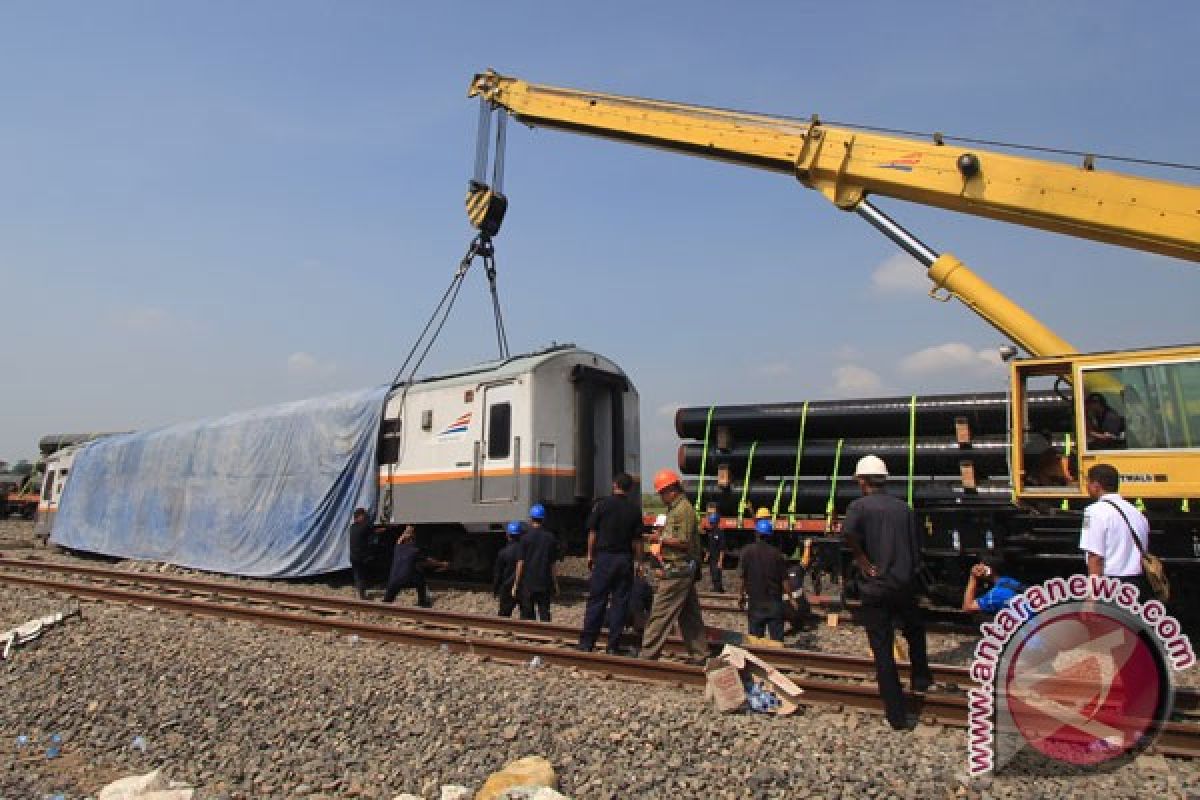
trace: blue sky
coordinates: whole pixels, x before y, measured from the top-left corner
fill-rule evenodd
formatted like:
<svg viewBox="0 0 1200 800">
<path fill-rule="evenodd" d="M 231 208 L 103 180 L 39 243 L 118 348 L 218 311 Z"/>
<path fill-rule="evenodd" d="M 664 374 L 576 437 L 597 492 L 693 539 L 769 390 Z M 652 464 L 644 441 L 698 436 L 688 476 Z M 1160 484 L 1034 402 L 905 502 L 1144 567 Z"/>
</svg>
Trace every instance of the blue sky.
<svg viewBox="0 0 1200 800">
<path fill-rule="evenodd" d="M 1193 4 L 1092 2 L 928 3 L 567 3 L 67 2 L 0 5 L 0 261 L 7 357 L 1 374 L 0 458 L 29 457 L 47 432 L 139 428 L 388 381 L 447 283 L 470 235 L 461 204 L 473 161 L 476 108 L 464 95 L 471 75 L 487 67 L 538 82 L 763 111 L 1196 163 L 1200 13 Z M 514 351 L 570 340 L 610 356 L 625 367 L 642 393 L 644 468 L 673 463 L 672 410 L 678 405 L 1001 388 L 1004 376 L 985 356 L 1002 338 L 964 309 L 925 298 L 918 270 L 872 229 L 786 177 L 570 135 L 511 126 L 506 185 L 511 210 L 497 244 L 501 292 Z M 1082 349 L 1196 341 L 1196 265 L 881 199 L 878 203 L 936 249 L 954 253 Z M 483 276 L 475 273 L 427 366 L 436 372 L 492 357 L 495 349 Z M 1196 172 L 1169 176 L 1193 184 Z"/>
</svg>

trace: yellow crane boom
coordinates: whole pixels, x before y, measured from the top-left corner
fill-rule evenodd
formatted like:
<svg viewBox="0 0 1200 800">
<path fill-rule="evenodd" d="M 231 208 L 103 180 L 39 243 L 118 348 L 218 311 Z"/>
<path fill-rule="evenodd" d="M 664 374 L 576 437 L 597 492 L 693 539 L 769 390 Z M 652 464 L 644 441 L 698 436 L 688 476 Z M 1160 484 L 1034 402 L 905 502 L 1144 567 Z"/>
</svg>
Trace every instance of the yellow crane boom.
<svg viewBox="0 0 1200 800">
<path fill-rule="evenodd" d="M 823 124 L 815 118 L 807 121 L 537 84 L 489 71 L 474 76 L 467 95 L 477 96 L 526 124 L 591 135 L 795 176 L 804 186 L 819 191 L 839 209 L 856 212 L 926 267 L 937 298 L 955 297 L 1034 357 L 1076 353 L 1077 349 L 970 270 L 953 255 L 937 253 L 871 203 L 867 196 L 874 194 L 1200 262 L 1200 188 L 1040 159 L 948 145 L 937 135 L 930 141 Z"/>
<path fill-rule="evenodd" d="M 469 90 L 527 124 L 599 136 L 796 176 L 805 186 L 819 191 L 838 208 L 854 211 L 867 196 L 875 194 L 1193 261 L 1200 261 L 1200 187 L 950 144 L 885 134 L 806 121 L 530 83 L 490 71 L 475 76 Z"/>
</svg>

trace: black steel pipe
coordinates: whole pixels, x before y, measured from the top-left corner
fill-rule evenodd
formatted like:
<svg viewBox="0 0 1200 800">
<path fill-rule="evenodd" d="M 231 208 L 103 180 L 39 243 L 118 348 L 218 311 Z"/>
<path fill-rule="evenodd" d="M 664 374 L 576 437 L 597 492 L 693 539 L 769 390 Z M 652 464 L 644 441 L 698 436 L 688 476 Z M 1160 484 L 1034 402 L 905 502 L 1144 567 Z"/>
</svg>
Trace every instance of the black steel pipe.
<svg viewBox="0 0 1200 800">
<path fill-rule="evenodd" d="M 1011 503 L 1011 488 L 1003 482 L 991 482 L 973 491 L 963 490 L 953 478 L 936 479 L 914 479 L 914 504 L 919 507 L 973 506 L 982 505 L 990 506 L 1005 505 Z M 829 478 L 802 478 L 796 490 L 796 514 L 825 514 L 830 492 Z M 736 516 L 743 492 L 743 486 L 739 481 L 722 490 L 713 480 L 706 480 L 700 504 L 703 508 L 715 503 L 719 514 L 726 516 Z M 746 500 L 754 509 L 762 507 L 772 508 L 780 482 L 771 480 L 751 481 Z M 838 479 L 835 497 L 835 509 L 840 515 L 850 502 L 863 495 L 853 478 Z M 792 479 L 784 480 L 779 509 L 780 514 L 787 514 L 792 497 Z M 897 478 L 889 484 L 888 491 L 899 497 L 905 497 L 907 489 L 905 480 Z M 684 489 L 692 502 L 696 503 L 698 480 L 687 477 L 684 481 Z"/>
<path fill-rule="evenodd" d="M 910 397 L 809 401 L 805 427 L 805 438 L 908 436 L 913 401 Z M 915 404 L 916 437 L 954 436 L 956 418 L 965 417 L 973 436 L 1008 433 L 1008 400 L 1005 392 L 917 396 Z M 716 441 L 718 427 L 729 428 L 738 442 L 762 441 L 772 439 L 797 441 L 804 402 L 787 403 L 720 406 L 713 408 L 710 444 Z M 1031 429 L 1060 431 L 1073 429 L 1071 403 L 1050 391 L 1031 393 L 1029 400 Z M 683 407 L 676 413 L 675 425 L 679 438 L 704 440 L 709 407 Z"/>
<path fill-rule="evenodd" d="M 913 448 L 914 472 L 922 475 L 957 474 L 961 461 L 971 461 L 979 478 L 985 475 L 1007 475 L 1008 442 L 1003 434 L 976 438 L 969 447 L 960 446 L 952 437 L 937 437 L 916 440 Z M 744 476 L 751 452 L 750 443 L 737 443 L 731 450 L 722 451 L 710 446 L 705 458 L 703 443 L 686 442 L 679 445 L 677 457 L 680 472 L 699 476 L 703 459 L 707 476 L 717 476 L 719 464 L 728 466 L 736 477 Z M 841 450 L 841 464 L 851 470 L 856 460 L 867 455 L 876 455 L 885 461 L 894 474 L 908 474 L 909 444 L 907 437 L 846 439 Z M 754 449 L 752 471 L 754 475 L 793 475 L 796 468 L 797 443 L 778 440 L 759 442 Z M 837 439 L 819 439 L 804 442 L 800 466 L 800 475 L 819 475 L 831 473 L 837 452 Z M 1057 439 L 1053 443 L 1059 453 L 1063 452 L 1064 441 Z"/>
</svg>

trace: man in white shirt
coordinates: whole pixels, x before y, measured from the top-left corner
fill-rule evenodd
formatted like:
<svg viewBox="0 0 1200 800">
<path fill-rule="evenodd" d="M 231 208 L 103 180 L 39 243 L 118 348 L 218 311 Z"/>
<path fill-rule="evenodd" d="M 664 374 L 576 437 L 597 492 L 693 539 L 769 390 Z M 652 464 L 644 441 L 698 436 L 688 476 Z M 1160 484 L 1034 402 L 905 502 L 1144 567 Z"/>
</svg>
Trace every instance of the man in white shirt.
<svg viewBox="0 0 1200 800">
<path fill-rule="evenodd" d="M 1079 548 L 1086 553 L 1088 575 L 1115 576 L 1138 587 L 1144 602 L 1154 596 L 1143 573 L 1140 552 L 1132 537 L 1135 532 L 1143 550 L 1147 550 L 1149 542 L 1149 523 L 1142 513 L 1118 494 L 1119 472 L 1109 464 L 1097 464 L 1088 470 L 1086 487 L 1089 495 L 1097 501 L 1085 508 Z"/>
</svg>

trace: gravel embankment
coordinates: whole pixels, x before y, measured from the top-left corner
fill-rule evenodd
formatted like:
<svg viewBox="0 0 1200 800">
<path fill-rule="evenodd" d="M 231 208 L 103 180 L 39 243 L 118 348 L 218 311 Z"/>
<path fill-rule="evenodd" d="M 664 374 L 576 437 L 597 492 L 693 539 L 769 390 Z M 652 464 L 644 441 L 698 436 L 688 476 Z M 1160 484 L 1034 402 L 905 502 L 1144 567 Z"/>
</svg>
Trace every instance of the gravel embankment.
<svg viewBox="0 0 1200 800">
<path fill-rule="evenodd" d="M 908 734 L 893 733 L 876 717 L 815 708 L 785 719 L 753 714 L 719 716 L 694 691 L 601 680 L 567 670 L 479 662 L 473 658 L 325 635 L 309 635 L 128 607 L 84 603 L 83 618 L 48 631 L 0 667 L 0 798 L 82 797 L 118 776 L 162 766 L 170 777 L 191 783 L 203 798 L 389 798 L 406 791 L 433 798 L 444 783 L 478 786 L 489 773 L 521 755 L 541 754 L 557 766 L 564 793 L 578 798 L 683 797 L 743 798 L 866 797 L 938 798 L 949 797 L 1180 797 L 1200 787 L 1200 763 L 1146 756 L 1109 774 L 1071 776 L 1066 768 L 1044 777 L 999 776 L 985 786 L 966 787 L 964 733 L 925 725 Z M 64 598 L 0 584 L 0 625 L 14 624 L 65 607 Z M 445 592 L 438 605 L 490 609 L 490 599 L 477 593 Z M 863 651 L 862 631 L 839 627 L 833 635 Z M 61 757 L 45 759 L 45 740 L 55 732 L 63 738 Z M 578 619 L 579 604 L 558 608 L 560 620 Z M 28 735 L 34 744 L 16 749 L 16 736 Z M 131 746 L 140 735 L 146 749 Z"/>
</svg>

